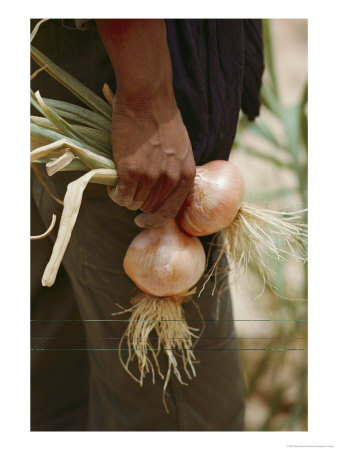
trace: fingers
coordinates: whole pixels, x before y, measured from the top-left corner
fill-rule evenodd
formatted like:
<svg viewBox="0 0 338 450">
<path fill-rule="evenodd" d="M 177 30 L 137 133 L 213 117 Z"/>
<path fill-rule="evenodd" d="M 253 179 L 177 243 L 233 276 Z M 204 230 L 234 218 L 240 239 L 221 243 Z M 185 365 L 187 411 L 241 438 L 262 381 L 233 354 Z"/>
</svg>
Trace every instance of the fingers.
<svg viewBox="0 0 338 450">
<path fill-rule="evenodd" d="M 126 207 L 131 210 L 141 209 L 146 212 L 151 212 L 156 210 L 160 205 L 169 195 L 178 183 L 173 181 L 167 183 L 167 177 L 163 176 L 156 183 L 156 178 L 150 179 L 148 177 L 144 177 L 142 181 L 134 185 L 122 185 L 122 183 L 118 183 L 117 187 L 108 187 L 108 193 L 110 198 L 121 206 Z"/>
<path fill-rule="evenodd" d="M 122 179 L 120 178 L 115 188 L 108 186 L 108 193 L 111 199 L 115 202 L 121 206 L 124 206 L 128 208 L 132 205 L 135 193 L 137 188 L 137 184 L 136 180 L 126 179 Z"/>
<path fill-rule="evenodd" d="M 155 186 L 157 186 L 158 175 L 155 173 L 151 172 L 143 176 L 138 185 L 138 187 L 134 197 L 134 204 L 139 206 L 137 207 L 139 208 L 143 208 L 143 206 L 149 197 Z"/>
<path fill-rule="evenodd" d="M 116 188 L 108 187 L 108 193 L 111 199 L 120 205 L 132 210 L 140 209 L 149 196 L 157 181 L 158 175 L 152 172 L 146 174 L 139 172 L 141 173 L 133 173 L 133 182 L 131 175 L 129 178 L 129 183 L 122 183 L 123 172 L 119 174 L 120 179 Z"/>
<path fill-rule="evenodd" d="M 171 172 L 165 173 L 160 176 L 157 183 L 153 188 L 144 202 L 141 207 L 142 211 L 149 213 L 155 211 L 167 198 L 175 189 L 178 185 L 179 181 L 179 171 L 173 171 Z"/>
<path fill-rule="evenodd" d="M 116 188 L 108 187 L 108 193 L 111 199 L 121 206 L 124 206 L 132 210 L 141 209 L 145 212 L 135 217 L 135 223 L 142 228 L 154 228 L 162 226 L 168 221 L 174 219 L 178 213 L 193 184 L 196 169 L 194 164 L 188 164 L 188 167 L 180 173 L 178 170 L 168 171 L 157 178 L 156 173 L 151 173 L 141 177 L 136 174 L 133 178 L 131 176 L 122 178 L 121 174 Z"/>
<path fill-rule="evenodd" d="M 183 203 L 189 192 L 192 185 L 193 179 L 191 183 L 191 181 L 184 177 L 180 181 L 177 186 L 167 198 L 160 206 L 155 212 L 145 213 L 141 213 L 135 218 L 135 222 L 139 227 L 144 228 L 153 228 L 160 227 L 170 220 L 174 219 L 177 215 Z"/>
<path fill-rule="evenodd" d="M 174 170 L 169 170 L 161 175 L 160 175 L 154 171 L 149 173 L 143 174 L 135 173 L 133 181 L 131 177 L 127 178 L 120 175 L 119 181 L 116 188 L 110 187 L 108 189 L 108 193 L 111 199 L 120 205 L 132 210 L 141 209 L 145 212 L 154 212 L 166 199 L 175 189 L 178 185 L 179 179 L 179 172 L 177 168 Z M 138 182 L 134 180 L 139 180 Z"/>
</svg>

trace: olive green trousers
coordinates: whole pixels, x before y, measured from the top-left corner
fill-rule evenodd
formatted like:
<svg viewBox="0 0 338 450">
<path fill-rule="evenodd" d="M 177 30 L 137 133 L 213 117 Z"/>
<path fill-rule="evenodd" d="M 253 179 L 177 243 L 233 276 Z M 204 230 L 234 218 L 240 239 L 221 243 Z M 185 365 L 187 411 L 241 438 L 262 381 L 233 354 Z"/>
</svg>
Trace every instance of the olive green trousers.
<svg viewBox="0 0 338 450">
<path fill-rule="evenodd" d="M 221 296 L 219 315 L 217 320 L 217 289 L 213 296 L 214 278 L 210 279 L 200 297 L 193 295 L 205 319 L 205 330 L 195 349 L 197 377 L 184 386 L 172 375 L 167 392 L 167 402 L 170 413 L 166 414 L 162 401 L 163 381 L 158 378 L 154 385 L 149 374 L 141 387 L 128 375 L 120 363 L 117 350 L 119 341 L 127 325 L 128 314 L 121 316 L 110 315 L 119 310 L 116 303 L 128 309 L 130 300 L 137 292 L 133 283 L 124 273 L 122 263 L 127 247 L 135 235 L 140 231 L 133 221 L 136 212 L 119 207 L 109 199 L 105 186 L 89 185 L 85 192 L 79 215 L 55 283 L 51 288 L 40 286 L 44 267 L 50 256 L 58 227 L 45 239 L 32 242 L 31 255 L 32 297 L 31 324 L 31 427 L 32 431 L 236 431 L 243 430 L 244 392 L 235 335 L 230 294 L 228 289 Z M 60 218 L 63 207 L 50 197 L 33 174 L 32 179 L 32 234 L 40 234 L 49 226 L 53 212 Z M 78 174 L 60 173 L 47 180 L 52 190 L 62 200 L 68 183 Z M 198 329 L 202 326 L 201 318 L 193 304 L 189 302 L 184 305 L 187 322 Z M 166 356 L 162 355 L 159 363 L 165 373 Z M 201 290 L 203 278 L 198 286 L 197 293 Z M 209 237 L 203 240 L 206 249 Z M 215 257 L 212 253 L 211 264 Z"/>
</svg>

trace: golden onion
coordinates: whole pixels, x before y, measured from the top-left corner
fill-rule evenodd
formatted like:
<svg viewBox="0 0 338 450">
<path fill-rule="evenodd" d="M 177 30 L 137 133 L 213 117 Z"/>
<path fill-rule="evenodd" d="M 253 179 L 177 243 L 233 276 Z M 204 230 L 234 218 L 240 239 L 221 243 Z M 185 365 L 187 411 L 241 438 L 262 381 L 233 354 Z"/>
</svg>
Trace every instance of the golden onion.
<svg viewBox="0 0 338 450">
<path fill-rule="evenodd" d="M 195 237 L 190 236 L 180 229 L 174 220 L 170 220 L 165 226 L 154 229 L 146 229 L 140 232 L 133 240 L 130 244 L 125 256 L 123 266 L 126 273 L 141 290 L 153 296 L 160 297 L 167 297 L 183 294 L 194 286 L 198 281 L 204 272 L 206 259 L 203 247 L 199 239 Z"/>
<path fill-rule="evenodd" d="M 216 160 L 196 168 L 196 174 L 193 189 L 186 199 L 177 220 L 179 225 L 189 234 L 193 236 L 205 236 L 219 231 L 229 226 L 235 218 L 241 206 L 244 192 L 244 184 L 242 176 L 237 168 L 230 161 Z"/>
</svg>

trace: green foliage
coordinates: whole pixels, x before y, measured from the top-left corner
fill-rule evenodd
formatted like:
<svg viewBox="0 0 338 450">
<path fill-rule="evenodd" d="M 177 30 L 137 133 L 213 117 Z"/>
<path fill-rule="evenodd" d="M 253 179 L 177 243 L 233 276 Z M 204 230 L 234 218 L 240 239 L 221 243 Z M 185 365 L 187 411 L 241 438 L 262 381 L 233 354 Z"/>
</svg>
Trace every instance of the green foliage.
<svg viewBox="0 0 338 450">
<path fill-rule="evenodd" d="M 289 204 L 294 197 L 301 199 L 302 209 L 307 209 L 307 146 L 308 142 L 307 135 L 308 124 L 307 109 L 307 82 L 305 82 L 301 96 L 294 105 L 287 106 L 281 101 L 279 85 L 275 65 L 275 58 L 269 20 L 264 20 L 265 75 L 261 93 L 262 115 L 253 122 L 248 122 L 245 117 L 241 116 L 235 142 L 235 152 L 241 152 L 264 161 L 273 167 L 288 171 L 295 182 L 295 186 L 279 186 L 271 192 L 261 192 L 258 197 L 266 202 L 285 200 L 283 204 Z M 307 364 L 306 351 L 298 350 L 296 363 L 291 351 L 283 351 L 241 352 L 242 362 L 246 383 L 248 402 L 258 397 L 265 402 L 265 417 L 256 429 L 263 430 L 298 430 L 306 428 L 307 382 Z M 269 317 L 280 320 L 274 329 L 275 336 L 282 337 L 284 348 L 305 348 L 307 332 L 307 263 L 299 270 L 303 272 L 297 287 L 289 285 L 286 273 L 287 262 L 272 260 L 271 265 L 275 275 L 270 284 L 275 288 L 266 286 L 264 295 L 265 309 Z M 296 387 L 291 401 L 287 394 L 289 383 Z M 252 278 L 259 278 L 258 268 L 253 265 L 250 269 Z M 286 364 L 291 366 L 288 378 L 281 374 Z M 257 136 L 270 151 L 263 151 L 258 146 Z M 273 336 L 266 346 L 274 346 Z M 304 211 L 302 221 L 307 224 L 307 217 Z"/>
</svg>

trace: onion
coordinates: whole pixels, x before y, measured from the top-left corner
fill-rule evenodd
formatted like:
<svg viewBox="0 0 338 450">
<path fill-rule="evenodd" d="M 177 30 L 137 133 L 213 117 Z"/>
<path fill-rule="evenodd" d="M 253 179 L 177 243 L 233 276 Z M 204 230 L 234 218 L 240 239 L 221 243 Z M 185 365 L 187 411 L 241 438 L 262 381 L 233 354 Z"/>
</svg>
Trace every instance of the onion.
<svg viewBox="0 0 338 450">
<path fill-rule="evenodd" d="M 188 292 L 200 279 L 205 269 L 206 259 L 203 247 L 199 239 L 189 235 L 180 229 L 175 220 L 171 220 L 165 226 L 154 229 L 146 229 L 140 232 L 129 245 L 124 259 L 123 266 L 126 273 L 142 291 L 131 300 L 132 307 L 121 312 L 112 314 L 132 313 L 126 330 L 121 339 L 119 347 L 119 358 L 126 371 L 142 386 L 143 380 L 148 372 L 152 372 L 154 382 L 155 370 L 164 381 L 162 398 L 165 410 L 169 412 L 166 402 L 165 393 L 172 373 L 181 384 L 186 384 L 182 379 L 176 356 L 180 358 L 185 373 L 189 379 L 196 375 L 194 367 L 193 339 L 199 337 L 195 334 L 198 330 L 187 325 L 182 306 L 182 300 L 193 292 Z M 166 355 L 168 364 L 165 378 L 162 373 L 157 357 L 161 348 Z M 139 379 L 131 372 L 129 366 L 134 354 L 138 362 Z M 152 348 L 152 341 L 150 336 L 153 332 L 157 337 L 156 348 Z M 128 358 L 123 358 L 122 348 L 128 348 Z"/>
<path fill-rule="evenodd" d="M 269 275 L 273 274 L 269 262 L 270 257 L 283 261 L 286 256 L 293 256 L 302 261 L 306 260 L 305 238 L 307 237 L 306 226 L 298 221 L 305 210 L 295 212 L 273 211 L 243 202 L 244 186 L 243 179 L 239 171 L 231 162 L 216 160 L 197 168 L 193 189 L 187 197 L 177 218 L 178 225 L 192 236 L 203 236 L 216 233 L 210 243 L 218 248 L 218 256 L 207 274 L 202 290 L 213 273 L 217 273 L 217 267 L 225 253 L 230 267 L 240 274 L 239 268 L 246 270 L 252 261 L 256 264 L 262 276 L 264 283 L 268 282 L 271 288 L 274 289 L 269 280 Z"/>
<path fill-rule="evenodd" d="M 211 234 L 221 230 L 229 226 L 235 218 L 241 206 L 244 192 L 244 184 L 242 176 L 236 167 L 228 161 L 216 160 L 196 168 L 196 175 L 192 192 L 187 196 L 177 220 L 180 226 L 189 234 L 193 236 L 203 236 Z"/>
<path fill-rule="evenodd" d="M 184 293 L 197 283 L 204 271 L 206 258 L 203 247 L 199 239 L 188 235 L 180 229 L 174 220 L 172 220 L 162 227 L 154 229 L 147 229 L 140 232 L 133 240 L 129 246 L 125 256 L 123 266 L 126 273 L 142 291 L 154 296 L 161 297 L 167 297 L 177 295 Z"/>
</svg>

